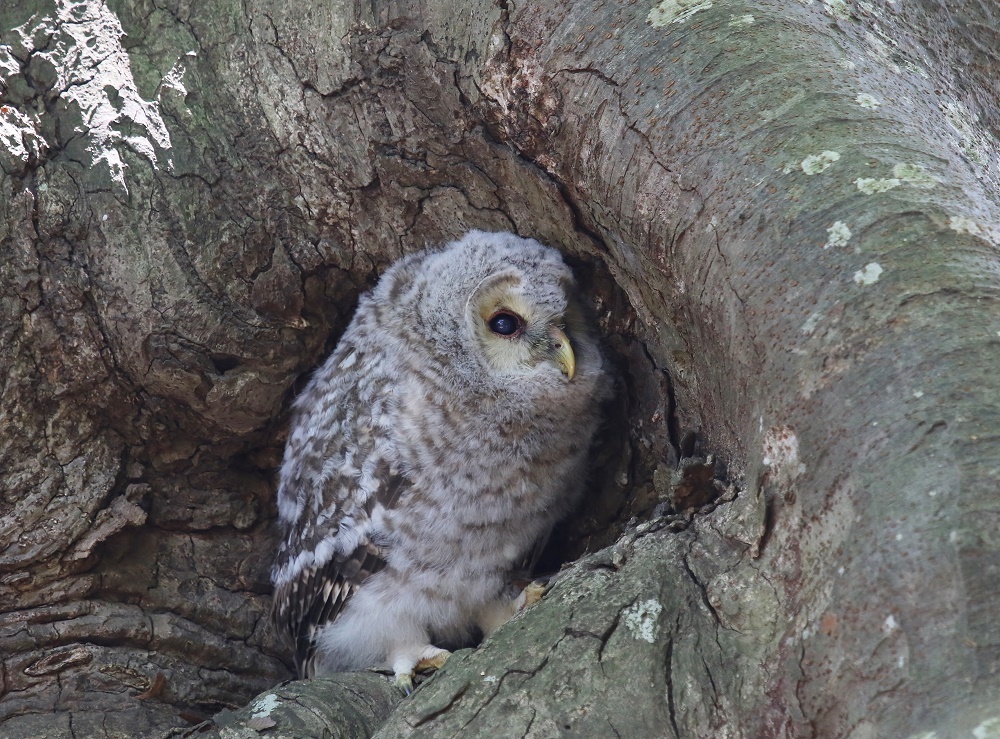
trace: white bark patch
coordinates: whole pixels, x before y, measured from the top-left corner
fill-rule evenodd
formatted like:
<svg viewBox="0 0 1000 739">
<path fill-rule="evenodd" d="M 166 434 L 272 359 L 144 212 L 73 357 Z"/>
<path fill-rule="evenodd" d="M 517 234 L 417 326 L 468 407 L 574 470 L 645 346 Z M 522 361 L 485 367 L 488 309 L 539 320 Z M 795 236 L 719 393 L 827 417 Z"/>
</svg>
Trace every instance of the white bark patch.
<svg viewBox="0 0 1000 739">
<path fill-rule="evenodd" d="M 0 78 L 8 79 L 14 75 L 19 74 L 20 70 L 20 64 L 16 58 L 10 53 L 10 47 L 4 45 L 0 45 Z M 13 29 L 16 32 L 22 29 Z"/>
<path fill-rule="evenodd" d="M 655 27 L 665 27 L 672 24 L 682 23 L 688 20 L 697 13 L 711 8 L 714 4 L 709 0 L 662 0 L 651 9 L 647 16 L 647 22 Z"/>
<path fill-rule="evenodd" d="M 38 158 L 47 147 L 43 138 L 39 135 L 31 118 L 12 107 L 4 104 L 0 109 L 0 144 L 15 158 L 27 163 L 31 156 Z"/>
<path fill-rule="evenodd" d="M 821 312 L 812 312 L 803 324 L 801 328 L 802 333 L 808 334 L 812 334 L 822 317 Z"/>
<path fill-rule="evenodd" d="M 1000 739 L 1000 717 L 994 717 L 985 720 L 972 729 L 972 734 L 975 739 Z"/>
<path fill-rule="evenodd" d="M 847 4 L 845 0 L 824 0 L 824 12 L 830 17 L 841 20 L 847 20 L 850 16 L 850 12 Z"/>
<path fill-rule="evenodd" d="M 964 233 L 976 236 L 982 235 L 982 230 L 974 219 L 964 216 L 951 216 L 949 220 L 948 226 L 953 230 L 960 233 Z"/>
<path fill-rule="evenodd" d="M 658 629 L 658 619 L 663 607 L 656 599 L 651 599 L 634 604 L 624 611 L 624 623 L 629 631 L 636 640 L 642 640 L 650 643 L 654 643 Z"/>
<path fill-rule="evenodd" d="M 31 28 L 16 29 L 30 52 L 52 63 L 56 72 L 56 86 L 63 100 L 78 106 L 83 124 L 79 129 L 88 139 L 87 151 L 91 157 L 90 166 L 107 167 L 113 180 L 127 191 L 125 180 L 126 165 L 116 147 L 121 143 L 149 160 L 155 169 L 158 163 L 157 150 L 171 149 L 170 137 L 156 101 L 146 101 L 139 94 L 128 56 L 121 43 L 124 33 L 119 19 L 102 0 L 56 0 L 55 18 L 43 17 Z M 44 48 L 35 49 L 33 39 L 44 39 Z M 5 68 L 0 68 L 1 77 Z"/>
<path fill-rule="evenodd" d="M 855 184 L 862 193 L 870 195 L 885 192 L 901 185 L 901 181 L 897 178 L 859 178 L 855 180 Z"/>
<path fill-rule="evenodd" d="M 895 165 L 893 169 L 893 175 L 905 184 L 924 189 L 929 189 L 935 187 L 938 182 L 936 178 L 926 172 L 923 166 L 918 164 L 911 164 L 901 163 Z"/>
<path fill-rule="evenodd" d="M 896 620 L 892 614 L 889 614 L 886 618 L 883 624 L 883 631 L 886 633 L 890 633 L 898 628 L 898 624 Z"/>
<path fill-rule="evenodd" d="M 852 235 L 852 233 L 845 223 L 841 221 L 837 221 L 827 230 L 828 236 L 827 242 L 823 246 L 824 250 L 833 247 L 843 247 L 848 243 Z"/>
<path fill-rule="evenodd" d="M 507 70 L 497 65 L 489 65 L 485 71 L 482 83 L 482 89 L 500 108 L 504 115 L 508 114 L 524 92 L 531 98 L 537 97 L 543 89 L 543 70 L 534 58 L 521 59 L 512 79 L 507 73 Z M 491 49 L 495 46 L 502 46 L 497 36 L 491 40 Z"/>
<path fill-rule="evenodd" d="M 814 175 L 824 171 L 841 158 L 841 155 L 835 151 L 825 150 L 819 154 L 807 156 L 800 164 L 802 171 L 808 175 Z"/>
<path fill-rule="evenodd" d="M 9 105 L 1 105 L 0 110 L 0 144 L 15 158 L 26 163 L 33 154 L 37 159 L 47 147 L 46 142 L 39 134 L 35 123 L 38 115 L 32 116 L 16 109 Z M 0 44 L 0 83 L 20 74 L 20 62 L 12 55 L 9 46 Z M 28 44 L 24 27 L 13 29 L 13 33 L 20 35 L 22 44 Z M 0 84 L 0 90 L 4 85 Z"/>
<path fill-rule="evenodd" d="M 868 286 L 877 282 L 884 270 L 878 263 L 873 262 L 866 265 L 863 270 L 860 270 L 854 273 L 853 280 L 858 284 L 862 286 Z"/>
<path fill-rule="evenodd" d="M 186 70 L 180 59 L 179 59 L 163 77 L 161 84 L 161 89 L 174 90 L 182 95 L 186 95 L 188 91 L 183 83 L 183 78 Z"/>
<path fill-rule="evenodd" d="M 778 426 L 769 429 L 763 440 L 763 464 L 777 471 L 787 471 L 790 477 L 794 477 L 804 472 L 806 468 L 799 460 L 798 454 L 799 446 L 797 436 L 792 428 L 788 426 Z"/>
<path fill-rule="evenodd" d="M 881 106 L 881 102 L 873 96 L 867 93 L 859 93 L 854 100 L 862 107 L 868 109 L 876 109 Z"/>
<path fill-rule="evenodd" d="M 749 14 L 738 16 L 732 16 L 728 24 L 730 27 L 739 28 L 744 28 L 754 24 L 755 20 L 754 16 Z"/>
<path fill-rule="evenodd" d="M 867 52 L 875 61 L 879 62 L 884 66 L 892 70 L 896 74 L 900 74 L 900 68 L 893 60 L 893 47 L 899 46 L 894 40 L 890 39 L 892 46 L 877 35 L 871 31 L 866 31 L 864 37 L 867 44 Z"/>
<path fill-rule="evenodd" d="M 278 698 L 274 693 L 270 693 L 255 700 L 250 707 L 252 711 L 251 718 L 266 718 L 280 703 Z"/>
</svg>

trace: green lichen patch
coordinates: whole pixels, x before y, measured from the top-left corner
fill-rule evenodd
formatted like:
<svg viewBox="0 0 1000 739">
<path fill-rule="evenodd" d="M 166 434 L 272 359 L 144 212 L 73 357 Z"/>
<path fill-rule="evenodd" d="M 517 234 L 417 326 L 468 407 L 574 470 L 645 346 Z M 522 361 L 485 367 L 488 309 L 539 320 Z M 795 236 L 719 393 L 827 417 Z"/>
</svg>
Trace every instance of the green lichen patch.
<svg viewBox="0 0 1000 739">
<path fill-rule="evenodd" d="M 802 170 L 805 174 L 810 175 L 818 174 L 826 170 L 842 157 L 837 151 L 825 150 L 818 154 L 805 157 L 800 164 Z"/>
</svg>

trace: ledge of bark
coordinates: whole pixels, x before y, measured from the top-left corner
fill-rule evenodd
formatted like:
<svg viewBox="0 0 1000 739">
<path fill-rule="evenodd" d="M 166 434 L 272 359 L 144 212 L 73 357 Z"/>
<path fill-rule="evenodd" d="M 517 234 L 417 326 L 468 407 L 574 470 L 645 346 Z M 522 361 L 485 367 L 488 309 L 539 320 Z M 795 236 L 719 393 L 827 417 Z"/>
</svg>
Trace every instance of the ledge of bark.
<svg viewBox="0 0 1000 739">
<path fill-rule="evenodd" d="M 370 673 L 345 673 L 328 677 L 283 683 L 259 695 L 242 710 L 221 712 L 210 721 L 189 729 L 169 732 L 166 736 L 229 739 L 249 738 L 258 736 L 305 738 L 312 737 L 325 737 L 329 739 L 366 739 L 374 734 L 385 721 L 394 707 L 404 698 L 392 677 Z"/>
</svg>

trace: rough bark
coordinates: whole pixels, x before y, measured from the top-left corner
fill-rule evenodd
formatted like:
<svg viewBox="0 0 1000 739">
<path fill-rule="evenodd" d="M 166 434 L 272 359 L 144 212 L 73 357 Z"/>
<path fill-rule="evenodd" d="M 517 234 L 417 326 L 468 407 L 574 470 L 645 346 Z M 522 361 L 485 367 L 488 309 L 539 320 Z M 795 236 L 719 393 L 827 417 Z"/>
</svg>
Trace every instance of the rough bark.
<svg viewBox="0 0 1000 739">
<path fill-rule="evenodd" d="M 1000 731 L 1000 373 L 997 9 L 988 4 L 808 4 L 645 2 L 451 4 L 312 2 L 23 1 L 0 8 L 0 361 L 2 365 L 0 549 L 0 718 L 5 736 L 150 734 L 239 705 L 288 677 L 287 661 L 266 629 L 274 486 L 288 398 L 344 328 L 357 295 L 397 256 L 478 228 L 514 230 L 562 248 L 593 298 L 621 382 L 591 498 L 557 538 L 550 560 L 582 558 L 543 601 L 474 652 L 462 652 L 391 716 L 381 735 L 886 736 Z M 738 496 L 677 526 L 657 528 L 656 515 L 677 506 L 670 475 L 693 435 Z M 388 710 L 371 680 L 370 718 Z"/>
<path fill-rule="evenodd" d="M 386 720 L 392 709 L 404 696 L 390 676 L 363 672 L 341 674 L 280 685 L 263 693 L 239 711 L 222 711 L 211 720 L 187 730 L 179 729 L 169 732 L 168 736 L 196 736 L 202 739 L 231 739 L 256 737 L 261 732 L 267 732 L 268 736 L 298 739 L 305 737 L 325 737 L 329 739 L 366 739 L 374 734 Z"/>
</svg>

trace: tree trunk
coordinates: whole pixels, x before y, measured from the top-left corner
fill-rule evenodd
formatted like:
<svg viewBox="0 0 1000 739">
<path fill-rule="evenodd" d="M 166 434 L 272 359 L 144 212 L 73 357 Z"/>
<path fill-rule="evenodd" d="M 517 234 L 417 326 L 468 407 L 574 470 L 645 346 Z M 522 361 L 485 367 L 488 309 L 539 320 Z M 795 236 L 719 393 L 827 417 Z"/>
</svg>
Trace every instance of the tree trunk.
<svg viewBox="0 0 1000 739">
<path fill-rule="evenodd" d="M 999 11 L 992 5 L 698 2 L 544 3 L 150 2 L 132 0 L 15 0 L 0 7 L 0 368 L 3 378 L 0 418 L 0 724 L 4 736 L 131 736 L 157 733 L 238 706 L 291 675 L 267 625 L 274 489 L 290 397 L 344 329 L 358 295 L 398 256 L 457 237 L 470 228 L 514 231 L 562 248 L 593 300 L 620 380 L 590 497 L 555 538 L 549 564 L 577 559 L 545 598 L 475 651 L 457 653 L 440 673 L 392 712 L 380 735 L 573 736 L 991 736 L 1000 731 L 1000 282 Z M 370 675 L 296 689 L 334 692 L 363 735 L 381 722 L 396 700 Z M 726 495 L 714 504 L 679 494 L 678 459 L 710 454 Z M 244 711 L 252 729 L 294 721 L 271 711 L 270 690 Z"/>
</svg>

